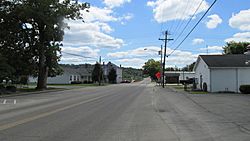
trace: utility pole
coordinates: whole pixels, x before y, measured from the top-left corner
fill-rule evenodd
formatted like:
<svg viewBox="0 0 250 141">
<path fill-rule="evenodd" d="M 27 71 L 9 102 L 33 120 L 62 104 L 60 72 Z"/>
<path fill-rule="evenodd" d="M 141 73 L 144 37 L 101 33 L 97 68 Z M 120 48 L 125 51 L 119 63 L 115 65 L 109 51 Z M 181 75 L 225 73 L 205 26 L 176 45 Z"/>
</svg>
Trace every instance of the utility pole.
<svg viewBox="0 0 250 141">
<path fill-rule="evenodd" d="M 101 73 L 102 69 L 101 60 L 101 56 L 100 56 L 99 60 L 100 66 L 99 73 L 98 77 L 99 75 L 98 79 L 99 83 L 99 87 L 101 84 Z"/>
<path fill-rule="evenodd" d="M 165 69 L 166 57 L 169 57 L 167 56 L 166 55 L 167 42 L 172 40 L 174 39 L 169 39 L 168 36 L 169 35 L 168 31 L 165 31 L 165 39 L 158 39 L 164 41 L 165 41 L 164 52 L 164 56 L 163 60 L 164 58 L 163 62 L 162 77 L 163 80 L 162 85 L 163 89 L 165 86 L 164 78 L 165 76 Z"/>
<path fill-rule="evenodd" d="M 163 70 L 163 67 L 162 69 L 163 65 L 162 62 L 162 58 L 163 54 L 162 56 L 163 52 L 162 50 L 163 48 L 162 44 L 161 46 L 161 55 L 160 53 L 161 57 L 161 65 L 160 63 L 161 71 L 161 75 L 160 82 L 161 86 L 163 82 L 162 83 L 163 78 L 162 80 L 163 75 L 162 77 L 163 72 L 162 74 Z"/>
</svg>

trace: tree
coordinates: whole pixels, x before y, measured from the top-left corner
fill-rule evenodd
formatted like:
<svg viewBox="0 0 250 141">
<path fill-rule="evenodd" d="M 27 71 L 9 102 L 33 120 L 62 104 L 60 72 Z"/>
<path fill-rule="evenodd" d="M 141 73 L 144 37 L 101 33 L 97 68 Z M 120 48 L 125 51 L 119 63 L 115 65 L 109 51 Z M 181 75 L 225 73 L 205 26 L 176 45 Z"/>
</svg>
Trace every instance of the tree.
<svg viewBox="0 0 250 141">
<path fill-rule="evenodd" d="M 100 64 L 97 62 L 96 63 L 92 72 L 92 81 L 95 82 L 99 82 L 99 85 L 102 79 L 103 81 L 103 71 Z"/>
<path fill-rule="evenodd" d="M 113 68 L 111 68 L 110 72 L 109 70 L 108 78 L 110 83 L 116 83 L 117 74 L 115 69 Z"/>
<path fill-rule="evenodd" d="M 14 70 L 8 63 L 7 65 L 7 59 L 5 58 L 0 54 L 0 82 L 1 84 L 3 80 L 10 79 L 13 74 Z"/>
<path fill-rule="evenodd" d="M 193 69 L 195 65 L 196 62 L 195 62 L 191 63 L 191 64 L 186 66 L 182 68 L 182 71 L 193 71 Z"/>
<path fill-rule="evenodd" d="M 153 59 L 149 59 L 145 64 L 143 67 L 144 71 L 144 73 L 149 75 L 151 78 L 152 79 L 156 80 L 157 79 L 155 75 L 155 74 L 161 70 L 161 68 L 160 61 L 156 61 Z"/>
<path fill-rule="evenodd" d="M 1 38 L 0 42 L 1 48 L 10 54 L 12 54 L 11 49 L 17 54 L 22 54 L 27 53 L 27 58 L 24 57 L 25 62 L 29 62 L 28 66 L 32 66 L 33 74 L 38 76 L 38 80 L 37 89 L 46 89 L 47 77 L 49 76 L 53 76 L 60 73 L 61 71 L 59 67 L 58 62 L 60 59 L 60 47 L 62 46 L 61 41 L 63 40 L 64 30 L 65 28 L 69 28 L 65 22 L 65 19 L 82 19 L 80 11 L 86 8 L 86 4 L 81 4 L 76 1 L 66 0 L 62 1 L 56 0 L 17 0 L 13 1 L 0 1 L 1 23 L 1 29 L 4 29 L 4 33 L 0 34 Z M 3 38 L 1 37 L 8 35 L 8 37 Z M 9 47 L 9 50 L 3 47 Z M 16 52 L 19 48 L 20 52 Z"/>
<path fill-rule="evenodd" d="M 223 47 L 223 50 L 224 54 L 244 54 L 245 50 L 246 52 L 246 48 L 249 44 L 250 46 L 250 42 L 235 42 L 234 41 L 226 43 L 226 45 L 227 46 Z"/>
</svg>

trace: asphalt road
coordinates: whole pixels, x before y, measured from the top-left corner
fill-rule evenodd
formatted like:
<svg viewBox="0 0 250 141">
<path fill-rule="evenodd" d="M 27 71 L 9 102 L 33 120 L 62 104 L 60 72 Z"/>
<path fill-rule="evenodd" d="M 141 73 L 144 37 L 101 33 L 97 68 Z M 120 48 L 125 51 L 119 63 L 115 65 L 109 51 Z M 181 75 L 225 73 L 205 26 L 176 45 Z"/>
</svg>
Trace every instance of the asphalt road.
<svg viewBox="0 0 250 141">
<path fill-rule="evenodd" d="M 176 92 L 169 89 L 163 89 L 155 86 L 147 80 L 139 83 L 114 85 L 102 87 L 95 87 L 48 93 L 44 94 L 20 96 L 0 99 L 0 141 L 218 141 L 250 141 L 250 96 L 242 95 L 189 95 Z"/>
</svg>

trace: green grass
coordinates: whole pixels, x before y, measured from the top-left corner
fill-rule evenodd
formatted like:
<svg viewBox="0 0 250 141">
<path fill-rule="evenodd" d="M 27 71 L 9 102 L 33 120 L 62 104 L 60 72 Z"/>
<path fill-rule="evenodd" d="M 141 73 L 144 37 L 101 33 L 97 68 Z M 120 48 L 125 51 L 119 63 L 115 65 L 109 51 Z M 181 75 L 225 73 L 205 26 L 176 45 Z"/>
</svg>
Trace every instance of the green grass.
<svg viewBox="0 0 250 141">
<path fill-rule="evenodd" d="M 180 85 L 181 86 L 172 86 L 173 88 L 178 89 L 184 89 L 184 86 Z"/>
<path fill-rule="evenodd" d="M 208 92 L 198 91 L 191 91 L 190 94 L 210 94 Z"/>
<path fill-rule="evenodd" d="M 48 86 L 83 86 L 87 87 L 94 86 L 98 86 L 100 85 L 95 83 L 93 84 L 48 84 Z M 101 84 L 101 86 L 106 86 L 111 84 L 108 84 L 104 83 L 106 84 Z"/>
<path fill-rule="evenodd" d="M 41 91 L 34 88 L 18 88 L 17 91 L 22 92 L 34 92 Z M 64 90 L 61 88 L 48 88 L 45 90 Z"/>
</svg>

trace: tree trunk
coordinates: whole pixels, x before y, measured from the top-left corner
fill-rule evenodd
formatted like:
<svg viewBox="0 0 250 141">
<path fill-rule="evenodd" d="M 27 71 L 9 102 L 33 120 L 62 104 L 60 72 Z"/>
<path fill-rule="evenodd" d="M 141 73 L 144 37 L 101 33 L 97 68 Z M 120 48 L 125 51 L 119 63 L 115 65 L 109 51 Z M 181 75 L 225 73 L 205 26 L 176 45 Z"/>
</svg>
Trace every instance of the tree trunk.
<svg viewBox="0 0 250 141">
<path fill-rule="evenodd" d="M 48 68 L 45 63 L 46 58 L 45 57 L 44 52 L 43 51 L 43 55 L 41 51 L 41 54 L 39 58 L 39 67 L 38 65 L 39 69 L 38 76 L 38 81 L 36 89 L 41 90 L 43 90 L 47 88 L 47 80 L 48 72 Z"/>
<path fill-rule="evenodd" d="M 39 72 L 38 73 L 38 81 L 36 89 L 41 90 L 43 90 L 47 88 L 47 81 L 48 71 L 48 67 L 46 65 L 45 47 L 45 42 L 44 29 L 45 25 L 42 24 L 39 28 L 40 32 L 40 36 L 39 53 L 39 61 L 38 68 Z"/>
</svg>

